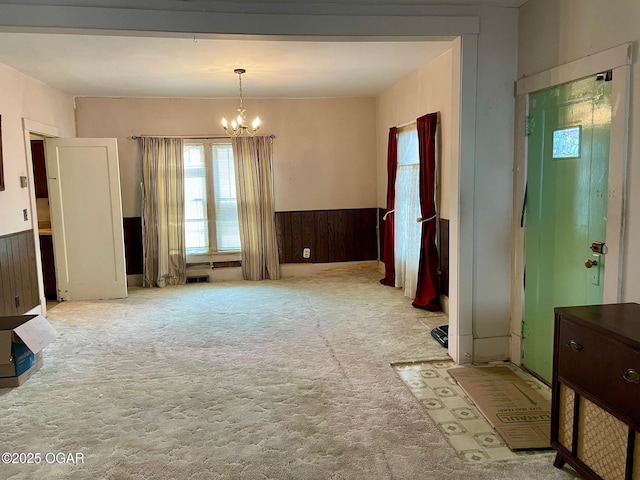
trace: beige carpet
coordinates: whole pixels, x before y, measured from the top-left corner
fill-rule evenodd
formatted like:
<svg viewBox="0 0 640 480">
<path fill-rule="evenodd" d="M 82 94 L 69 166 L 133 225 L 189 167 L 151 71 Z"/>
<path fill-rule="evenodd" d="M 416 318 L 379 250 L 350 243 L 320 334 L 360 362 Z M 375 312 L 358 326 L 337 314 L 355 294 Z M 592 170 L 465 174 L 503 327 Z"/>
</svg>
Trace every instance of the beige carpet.
<svg viewBox="0 0 640 480">
<path fill-rule="evenodd" d="M 443 317 L 414 309 L 400 291 L 379 285 L 379 275 L 371 265 L 333 269 L 313 278 L 290 278 L 275 282 L 224 282 L 155 289 L 132 289 L 126 300 L 63 303 L 51 310 L 48 317 L 61 336 L 45 350 L 45 367 L 24 385 L 15 389 L 0 389 L 1 452 L 83 453 L 83 464 L 0 465 L 0 479 L 493 479 L 570 479 L 572 474 L 552 467 L 552 454 L 473 464 L 464 461 L 454 451 L 389 365 L 402 360 L 444 358 L 445 350 L 429 337 L 430 328 L 443 323 Z"/>
</svg>

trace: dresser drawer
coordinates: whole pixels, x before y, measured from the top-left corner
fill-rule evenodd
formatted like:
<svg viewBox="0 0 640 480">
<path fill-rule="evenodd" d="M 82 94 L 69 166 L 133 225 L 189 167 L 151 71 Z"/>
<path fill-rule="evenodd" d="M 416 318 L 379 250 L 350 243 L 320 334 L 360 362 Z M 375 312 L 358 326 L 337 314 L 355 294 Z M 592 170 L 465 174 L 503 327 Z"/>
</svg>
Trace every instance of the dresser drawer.
<svg viewBox="0 0 640 480">
<path fill-rule="evenodd" d="M 584 326 L 562 319 L 559 326 L 557 373 L 603 402 L 611 408 L 627 416 L 636 422 L 640 423 L 640 357 L 640 352 L 624 344 L 595 332 Z"/>
</svg>

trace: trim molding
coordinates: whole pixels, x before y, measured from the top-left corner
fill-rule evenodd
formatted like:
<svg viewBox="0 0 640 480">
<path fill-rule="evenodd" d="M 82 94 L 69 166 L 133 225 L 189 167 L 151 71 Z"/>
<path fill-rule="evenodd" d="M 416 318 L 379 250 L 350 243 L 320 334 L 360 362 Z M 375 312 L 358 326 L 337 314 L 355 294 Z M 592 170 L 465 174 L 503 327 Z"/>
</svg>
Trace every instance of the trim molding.
<svg viewBox="0 0 640 480">
<path fill-rule="evenodd" d="M 521 79 L 516 82 L 515 93 L 516 96 L 528 94 L 554 86 L 589 76 L 590 75 L 632 64 L 633 47 L 633 43 L 627 43 L 622 45 L 579 59 Z"/>
<path fill-rule="evenodd" d="M 612 91 L 612 114 L 610 134 L 609 173 L 606 238 L 608 249 L 604 283 L 604 303 L 616 303 L 621 300 L 623 267 L 624 263 L 624 221 L 626 198 L 626 176 L 628 160 L 631 69 L 633 53 L 633 43 L 628 43 L 558 66 L 516 82 L 515 153 L 513 188 L 512 247 L 511 322 L 511 362 L 521 364 L 522 347 L 521 328 L 524 317 L 524 300 L 523 289 L 525 258 L 524 247 L 525 231 L 519 226 L 526 183 L 527 157 L 528 144 L 524 126 L 528 112 L 528 94 L 609 70 L 613 70 Z"/>
<path fill-rule="evenodd" d="M 25 144 L 26 168 L 28 180 L 31 215 L 31 225 L 34 232 L 38 232 L 38 227 L 37 206 L 35 192 L 35 181 L 33 169 L 33 162 L 31 150 L 31 134 L 41 135 L 45 137 L 59 137 L 59 128 L 22 117 L 24 144 Z M 41 255 L 38 235 L 34 235 L 34 247 L 36 255 L 37 272 L 41 314 L 46 315 L 46 298 L 44 290 L 44 283 L 41 265 Z"/>
<path fill-rule="evenodd" d="M 318 14 L 304 12 L 295 14 L 269 13 L 247 13 L 193 10 L 162 10 L 134 8 L 109 8 L 89 6 L 3 4 L 0 8 L 2 13 L 1 24 L 6 27 L 22 27 L 30 31 L 60 29 L 64 32 L 77 32 L 81 30 L 106 30 L 114 33 L 127 32 L 168 32 L 204 35 L 237 35 L 239 31 L 246 35 L 346 36 L 405 37 L 453 36 L 463 34 L 478 34 L 480 30 L 480 21 L 478 16 L 448 16 L 422 15 L 413 13 L 392 15 L 387 11 L 378 15 L 370 15 L 371 9 L 362 8 L 355 14 L 343 14 L 339 12 Z"/>
</svg>

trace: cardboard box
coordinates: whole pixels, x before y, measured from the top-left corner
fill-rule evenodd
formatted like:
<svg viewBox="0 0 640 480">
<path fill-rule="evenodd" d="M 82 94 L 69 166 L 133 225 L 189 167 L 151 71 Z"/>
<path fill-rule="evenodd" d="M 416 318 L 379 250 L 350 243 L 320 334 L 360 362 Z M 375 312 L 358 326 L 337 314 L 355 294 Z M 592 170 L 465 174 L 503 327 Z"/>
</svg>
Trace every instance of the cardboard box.
<svg viewBox="0 0 640 480">
<path fill-rule="evenodd" d="M 13 387 L 21 385 L 33 375 L 43 365 L 43 357 L 42 350 L 57 337 L 57 332 L 42 315 L 24 315 L 16 316 L 0 317 L 0 387 Z"/>
<path fill-rule="evenodd" d="M 494 366 L 492 367 L 461 367 L 453 368 L 447 371 L 458 383 L 475 404 L 478 409 L 502 438 L 511 450 L 530 449 L 550 449 L 550 402 L 533 389 L 520 377 L 507 366 Z"/>
</svg>

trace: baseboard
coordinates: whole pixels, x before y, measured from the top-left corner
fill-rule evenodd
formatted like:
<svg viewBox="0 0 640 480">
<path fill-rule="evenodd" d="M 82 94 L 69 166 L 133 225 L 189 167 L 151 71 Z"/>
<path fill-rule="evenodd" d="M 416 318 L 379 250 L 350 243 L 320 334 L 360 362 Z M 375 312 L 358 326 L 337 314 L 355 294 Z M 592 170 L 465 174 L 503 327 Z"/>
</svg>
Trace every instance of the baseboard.
<svg viewBox="0 0 640 480">
<path fill-rule="evenodd" d="M 320 272 L 343 267 L 357 265 L 368 266 L 366 265 L 376 266 L 377 260 L 371 261 L 338 262 L 326 263 L 319 263 L 281 264 L 280 269 L 281 277 L 299 277 L 312 276 Z M 210 281 L 230 281 L 243 280 L 242 271 L 242 267 L 226 267 L 222 268 L 202 268 L 198 270 L 197 274 L 208 274 Z M 142 286 L 142 275 L 127 275 L 127 285 L 131 287 L 134 286 Z"/>
<path fill-rule="evenodd" d="M 448 353 L 457 364 L 465 364 L 472 363 L 474 359 L 473 355 L 474 341 L 472 334 L 462 335 L 458 335 L 457 330 L 457 326 L 449 323 L 449 346 Z"/>
<path fill-rule="evenodd" d="M 326 263 L 295 263 L 281 264 L 280 269 L 281 277 L 299 277 L 312 276 L 317 273 L 324 271 L 347 266 L 360 265 L 368 265 L 375 266 L 378 260 L 372 260 L 370 261 L 336 262 Z"/>
</svg>

